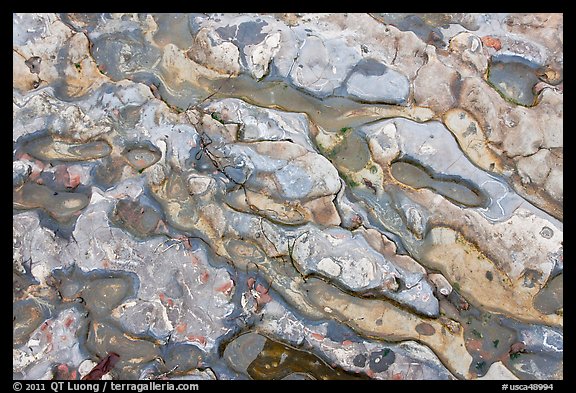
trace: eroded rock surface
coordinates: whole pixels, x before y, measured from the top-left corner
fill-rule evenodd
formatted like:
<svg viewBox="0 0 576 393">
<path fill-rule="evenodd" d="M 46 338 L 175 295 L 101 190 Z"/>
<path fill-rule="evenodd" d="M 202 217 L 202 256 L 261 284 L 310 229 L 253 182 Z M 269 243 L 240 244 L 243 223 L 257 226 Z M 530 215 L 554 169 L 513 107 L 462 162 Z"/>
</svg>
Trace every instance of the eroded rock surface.
<svg viewBox="0 0 576 393">
<path fill-rule="evenodd" d="M 53 14 L 13 14 L 13 379 L 81 379 L 100 363 L 110 360 L 102 379 L 563 379 L 563 15 L 555 14 Z"/>
</svg>

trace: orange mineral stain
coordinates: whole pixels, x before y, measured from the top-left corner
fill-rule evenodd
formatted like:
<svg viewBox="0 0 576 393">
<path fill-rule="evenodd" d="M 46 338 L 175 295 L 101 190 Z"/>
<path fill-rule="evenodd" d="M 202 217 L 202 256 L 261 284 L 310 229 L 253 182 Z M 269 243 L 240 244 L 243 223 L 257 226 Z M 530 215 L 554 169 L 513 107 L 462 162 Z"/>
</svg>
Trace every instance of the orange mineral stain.
<svg viewBox="0 0 576 393">
<path fill-rule="evenodd" d="M 481 38 L 481 39 L 484 46 L 490 47 L 496 50 L 497 51 L 499 51 L 502 47 L 500 40 L 497 38 L 489 36 L 485 36 Z"/>
</svg>

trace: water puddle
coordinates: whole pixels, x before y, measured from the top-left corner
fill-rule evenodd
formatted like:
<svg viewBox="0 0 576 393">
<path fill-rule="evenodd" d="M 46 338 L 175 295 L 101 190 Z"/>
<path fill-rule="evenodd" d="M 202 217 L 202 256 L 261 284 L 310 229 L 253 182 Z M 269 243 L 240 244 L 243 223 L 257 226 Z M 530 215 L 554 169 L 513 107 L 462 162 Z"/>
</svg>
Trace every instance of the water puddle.
<svg viewBox="0 0 576 393">
<path fill-rule="evenodd" d="M 559 274 L 550 280 L 537 296 L 534 298 L 534 307 L 538 310 L 545 314 L 551 314 L 559 312 L 563 307 L 563 274 Z"/>
<path fill-rule="evenodd" d="M 68 221 L 89 204 L 89 197 L 81 193 L 59 191 L 55 191 L 47 186 L 42 185 L 31 182 L 27 182 L 13 191 L 13 207 L 16 209 L 31 209 L 40 208 L 46 210 L 54 219 L 64 222 Z"/>
<path fill-rule="evenodd" d="M 488 75 L 487 80 L 504 98 L 519 105 L 530 107 L 536 104 L 537 95 L 534 94 L 533 88 L 539 80 L 538 71 L 540 66 L 521 57 L 508 55 L 501 55 L 492 57 L 489 63 Z"/>
<path fill-rule="evenodd" d="M 368 377 L 347 372 L 329 365 L 323 360 L 311 353 L 271 339 L 259 334 L 249 332 L 238 337 L 226 346 L 223 356 L 236 371 L 245 373 L 255 380 L 302 379 L 328 380 L 359 379 L 369 379 Z"/>
<path fill-rule="evenodd" d="M 230 97 L 239 98 L 249 103 L 267 108 L 279 109 L 291 112 L 306 113 L 314 123 L 321 126 L 326 130 L 335 132 L 344 129 L 352 128 L 374 120 L 385 117 L 402 116 L 410 117 L 414 108 L 404 108 L 393 105 L 379 104 L 366 105 L 344 97 L 329 97 L 320 99 L 299 91 L 283 80 L 277 80 L 270 76 L 260 80 L 256 80 L 248 75 L 242 74 L 237 77 L 219 80 L 200 79 L 200 84 L 212 99 L 226 98 Z"/>
<path fill-rule="evenodd" d="M 37 138 L 26 142 L 23 147 L 23 151 L 42 161 L 54 161 L 54 160 L 67 162 L 74 161 L 83 161 L 92 160 L 108 156 L 112 150 L 111 146 L 106 141 L 93 141 L 82 143 L 72 143 L 55 140 L 50 135 Z"/>
<path fill-rule="evenodd" d="M 448 41 L 444 35 L 442 29 L 448 28 L 450 24 L 459 24 L 464 28 L 473 31 L 478 30 L 479 27 L 476 15 L 472 14 L 431 13 L 371 13 L 373 17 L 382 23 L 392 25 L 403 31 L 411 31 L 424 42 L 435 46 L 438 48 L 442 48 L 446 46 Z"/>
<path fill-rule="evenodd" d="M 391 172 L 396 180 L 417 189 L 426 188 L 433 190 L 459 206 L 468 207 L 486 207 L 490 199 L 479 189 L 463 179 L 449 176 L 436 174 L 424 166 L 413 161 L 405 160 L 399 160 L 391 163 Z"/>
</svg>

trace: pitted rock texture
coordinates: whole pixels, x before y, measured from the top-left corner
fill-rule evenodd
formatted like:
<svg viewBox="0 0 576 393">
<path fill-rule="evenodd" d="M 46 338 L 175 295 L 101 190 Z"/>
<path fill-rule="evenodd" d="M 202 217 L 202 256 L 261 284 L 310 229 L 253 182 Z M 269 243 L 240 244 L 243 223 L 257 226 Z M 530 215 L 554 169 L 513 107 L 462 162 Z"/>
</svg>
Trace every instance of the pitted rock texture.
<svg viewBox="0 0 576 393">
<path fill-rule="evenodd" d="M 563 379 L 563 14 L 330 14 L 119 14 L 13 14 L 13 379 L 82 379 L 101 362 L 112 359 L 101 379 L 393 379 Z"/>
</svg>

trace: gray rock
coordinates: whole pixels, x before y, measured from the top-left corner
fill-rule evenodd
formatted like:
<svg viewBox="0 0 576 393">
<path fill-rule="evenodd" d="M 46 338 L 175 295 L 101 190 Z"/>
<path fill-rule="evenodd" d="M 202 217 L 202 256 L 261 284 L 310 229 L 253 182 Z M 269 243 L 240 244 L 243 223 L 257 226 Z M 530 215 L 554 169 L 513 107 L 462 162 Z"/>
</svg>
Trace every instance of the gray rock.
<svg viewBox="0 0 576 393">
<path fill-rule="evenodd" d="M 560 202 L 563 202 L 563 167 L 553 167 L 548 175 L 548 176 L 544 185 L 545 190 L 554 198 Z"/>
<path fill-rule="evenodd" d="M 14 323 L 13 374 L 15 379 L 66 379 L 84 375 L 112 350 L 121 352 L 122 359 L 103 379 L 247 379 L 255 376 L 300 379 L 348 376 L 379 379 L 434 379 L 477 378 L 479 367 L 469 326 L 446 304 L 458 297 L 463 314 L 490 311 L 525 345 L 525 352 L 506 361 L 493 363 L 482 379 L 562 379 L 563 354 L 561 284 L 549 280 L 563 270 L 563 108 L 563 14 L 363 14 L 359 13 L 71 14 L 13 14 L 13 293 Z M 288 363 L 308 367 L 288 370 Z M 285 361 L 286 371 L 275 367 Z"/>
<path fill-rule="evenodd" d="M 302 274 L 307 275 L 313 274 L 322 276 L 349 291 L 373 297 L 383 297 L 392 299 L 424 315 L 435 317 L 438 313 L 438 302 L 433 293 L 432 287 L 425 277 L 422 267 L 413 261 L 412 267 L 408 264 L 400 265 L 393 255 L 384 255 L 369 244 L 362 232 L 353 232 L 337 228 L 330 228 L 322 231 L 310 224 L 300 230 L 282 235 L 294 239 L 292 244 L 288 243 L 288 248 L 287 252 Z M 275 248 L 280 250 L 283 244 L 276 244 Z"/>
<path fill-rule="evenodd" d="M 354 67 L 346 82 L 346 91 L 349 95 L 362 101 L 377 103 L 382 103 L 406 105 L 410 94 L 410 83 L 406 76 L 399 72 L 374 59 L 364 58 Z"/>
<path fill-rule="evenodd" d="M 550 167 L 546 164 L 550 155 L 550 151 L 546 149 L 542 149 L 534 154 L 527 157 L 519 157 L 517 164 L 518 172 L 524 183 L 533 183 L 537 185 L 542 185 L 550 172 Z"/>
<path fill-rule="evenodd" d="M 274 301 L 266 305 L 262 321 L 258 323 L 258 330 L 273 337 L 281 338 L 296 347 L 307 347 L 336 364 L 343 365 L 345 370 L 356 373 L 366 373 L 371 374 L 372 378 L 388 380 L 394 377 L 407 380 L 418 379 L 429 379 L 434 380 L 455 379 L 452 375 L 431 351 L 426 346 L 410 340 L 399 343 L 385 343 L 357 336 L 352 332 L 344 330 L 337 336 L 339 330 L 332 327 L 331 322 L 324 322 L 312 324 L 304 323 L 292 312 L 280 303 Z M 369 358 L 380 352 L 394 353 L 394 361 L 384 370 L 370 365 Z"/>
<path fill-rule="evenodd" d="M 301 88 L 310 93 L 321 98 L 329 96 L 333 94 L 335 89 L 341 86 L 348 74 L 359 58 L 359 53 L 348 47 L 340 39 L 323 39 L 323 37 L 314 35 L 309 35 L 304 38 L 296 59 L 289 74 L 290 80 L 295 86 Z M 360 90 L 362 87 L 362 80 L 358 83 Z M 354 86 L 358 82 L 352 82 Z"/>
</svg>

